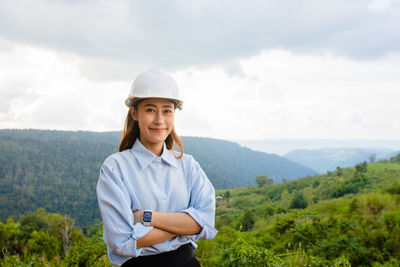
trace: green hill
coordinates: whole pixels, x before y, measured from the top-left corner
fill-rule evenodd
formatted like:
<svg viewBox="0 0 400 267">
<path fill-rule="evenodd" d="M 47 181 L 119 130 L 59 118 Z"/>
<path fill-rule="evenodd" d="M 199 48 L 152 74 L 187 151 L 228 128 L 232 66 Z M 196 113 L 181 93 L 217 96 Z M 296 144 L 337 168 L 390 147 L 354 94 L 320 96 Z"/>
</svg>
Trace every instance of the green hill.
<svg viewBox="0 0 400 267">
<path fill-rule="evenodd" d="M 205 266 L 213 266 L 217 263 L 231 264 L 237 266 L 244 264 L 250 266 L 267 266 L 266 262 L 276 262 L 270 266 L 346 266 L 346 262 L 354 266 L 398 266 L 400 257 L 400 154 L 390 160 L 371 164 L 363 163 L 324 175 L 304 178 L 282 184 L 267 184 L 262 187 L 249 186 L 251 187 L 217 191 L 218 195 L 225 196 L 223 200 L 217 202 L 217 213 L 216 226 L 220 232 L 213 241 L 200 242 L 199 253 L 203 255 Z M 279 265 L 280 261 L 286 264 Z"/>
<path fill-rule="evenodd" d="M 277 183 L 281 183 L 283 179 L 291 180 L 309 175 L 314 175 L 315 173 L 312 169 L 303 166 L 278 155 L 255 151 L 232 142 L 217 139 L 194 137 L 182 137 L 184 148 L 187 153 L 192 154 L 202 167 L 216 188 L 227 188 L 247 186 L 255 184 L 255 176 L 262 174 L 266 174 Z"/>
</svg>

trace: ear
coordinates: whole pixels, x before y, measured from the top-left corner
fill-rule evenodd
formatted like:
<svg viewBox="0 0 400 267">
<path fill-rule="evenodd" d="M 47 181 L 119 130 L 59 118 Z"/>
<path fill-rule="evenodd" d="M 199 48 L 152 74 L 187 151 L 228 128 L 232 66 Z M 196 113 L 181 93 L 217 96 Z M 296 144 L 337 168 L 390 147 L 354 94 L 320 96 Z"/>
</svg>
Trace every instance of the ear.
<svg viewBox="0 0 400 267">
<path fill-rule="evenodd" d="M 138 120 L 137 115 L 137 110 L 135 110 L 133 106 L 130 106 L 129 109 L 129 111 L 134 121 L 137 121 Z"/>
</svg>

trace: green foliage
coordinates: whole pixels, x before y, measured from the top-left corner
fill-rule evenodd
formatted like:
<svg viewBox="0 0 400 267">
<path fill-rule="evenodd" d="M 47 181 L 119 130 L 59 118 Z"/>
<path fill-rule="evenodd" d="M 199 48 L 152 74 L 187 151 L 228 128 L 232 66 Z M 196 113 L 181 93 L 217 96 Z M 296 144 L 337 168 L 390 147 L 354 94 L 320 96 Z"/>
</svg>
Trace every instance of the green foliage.
<svg viewBox="0 0 400 267">
<path fill-rule="evenodd" d="M 29 252 L 30 253 L 40 255 L 46 255 L 48 259 L 52 259 L 56 256 L 59 251 L 60 245 L 61 245 L 61 241 L 56 238 L 55 236 L 51 236 L 48 232 L 41 231 L 37 232 L 38 231 L 33 231 L 30 238 L 27 243 L 26 246 Z"/>
<path fill-rule="evenodd" d="M 290 208 L 295 209 L 303 209 L 307 207 L 308 206 L 308 202 L 306 198 L 304 197 L 303 193 L 299 193 L 298 191 L 294 197 L 290 205 Z"/>
<path fill-rule="evenodd" d="M 396 184 L 391 185 L 388 187 L 387 187 L 385 191 L 391 194 L 396 194 L 400 195 L 400 184 L 398 183 L 394 183 Z"/>
<path fill-rule="evenodd" d="M 102 238 L 102 230 L 99 230 L 96 234 L 89 238 L 81 241 L 75 244 L 72 248 L 69 254 L 66 259 L 66 263 L 70 266 L 77 266 L 82 267 L 86 266 L 89 267 L 94 266 L 92 267 L 99 266 L 105 266 L 106 262 L 105 263 L 105 258 L 107 254 L 107 249 L 105 244 Z"/>
<path fill-rule="evenodd" d="M 268 175 L 257 175 L 256 178 L 256 182 L 259 187 L 262 187 L 266 184 L 273 184 L 273 179 L 270 179 L 266 176 Z"/>
<path fill-rule="evenodd" d="M 230 197 L 230 191 L 228 190 L 226 191 L 225 192 L 223 196 L 225 200 L 228 200 Z"/>
<path fill-rule="evenodd" d="M 239 223 L 236 228 L 244 231 L 248 231 L 252 229 L 255 223 L 255 215 L 254 211 L 250 210 L 246 210 L 240 219 Z"/>
<path fill-rule="evenodd" d="M 244 239 L 242 234 L 238 232 L 236 241 L 229 246 L 223 250 L 223 259 L 220 266 L 230 266 L 234 267 L 251 266 L 284 266 L 284 263 L 282 259 L 274 254 L 273 252 L 267 249 L 263 249 L 248 242 Z"/>
<path fill-rule="evenodd" d="M 390 158 L 390 161 L 394 163 L 400 163 L 400 153 L 398 154 L 397 155 Z"/>
<path fill-rule="evenodd" d="M 341 169 L 338 165 L 336 168 L 336 172 L 338 176 L 342 176 L 343 175 L 342 168 Z"/>
<path fill-rule="evenodd" d="M 253 228 L 240 234 L 247 244 L 241 247 L 235 243 L 238 247 L 234 251 L 231 246 L 235 242 L 221 242 L 222 239 L 232 239 L 232 232 L 228 234 L 225 230 L 218 233 L 218 239 L 207 241 L 210 247 L 214 248 L 215 253 L 209 261 L 201 261 L 207 266 L 222 266 L 231 264 L 227 261 L 232 255 L 233 264 L 239 265 L 242 259 L 258 259 L 265 248 L 283 261 L 283 266 L 398 266 L 400 257 L 400 199 L 398 188 L 400 177 L 400 165 L 395 163 L 381 162 L 367 164 L 362 163 L 357 167 L 340 169 L 341 175 L 324 175 L 303 178 L 283 184 L 275 184 L 258 188 L 230 189 L 232 206 L 227 210 L 222 206 L 216 210 L 225 212 L 216 218 L 224 218 L 224 222 L 216 227 L 230 228 L 235 229 L 240 220 L 244 218 L 244 213 L 253 210 L 255 222 Z M 292 203 L 300 194 L 309 202 L 306 208 L 288 210 Z M 332 192 L 345 185 L 353 194 L 346 193 L 341 197 L 332 198 Z M 215 250 L 215 248 L 230 248 L 230 252 Z M 249 252 L 245 251 L 246 246 L 256 249 Z M 352 189 L 352 184 L 356 190 Z"/>
<path fill-rule="evenodd" d="M 337 184 L 333 192 L 332 193 L 332 197 L 338 198 L 343 196 L 347 194 L 354 193 L 352 194 L 358 193 L 360 189 L 364 188 L 369 182 L 367 178 L 364 174 L 367 170 L 366 171 L 367 166 L 365 161 L 364 163 L 366 164 L 360 164 L 356 165 L 356 170 L 357 170 L 352 178 L 347 180 L 342 184 Z"/>
<path fill-rule="evenodd" d="M 356 165 L 355 167 L 357 172 L 362 173 L 368 172 L 367 171 L 367 169 L 368 165 L 366 161 L 363 161 L 365 162 Z"/>
<path fill-rule="evenodd" d="M 80 231 L 74 226 L 74 222 L 71 218 L 58 214 L 48 213 L 43 209 L 39 209 L 37 212 L 25 215 L 20 220 L 15 222 L 9 218 L 6 223 L 0 222 L 0 266 L 40 266 L 47 265 L 48 262 L 59 262 L 55 265 L 59 266 L 63 260 L 61 260 L 76 243 L 80 244 L 86 240 Z M 90 249 L 96 248 L 91 242 Z M 101 241 L 101 245 L 104 247 L 104 242 Z"/>
<path fill-rule="evenodd" d="M 22 252 L 21 247 L 22 240 L 22 235 L 19 229 L 19 224 L 15 222 L 10 218 L 9 218 L 6 223 L 4 223 L 0 222 L 0 257 L 4 256 L 5 252 L 10 251 Z"/>
<path fill-rule="evenodd" d="M 6 219 L 14 214 L 22 215 L 33 212 L 39 208 L 44 208 L 49 211 L 65 214 L 72 214 L 79 224 L 91 223 L 100 217 L 95 191 L 100 167 L 106 156 L 115 151 L 115 147 L 111 145 L 78 140 L 60 139 L 42 140 L 38 138 L 11 136 L 0 136 L 0 219 Z M 40 223 L 39 218 L 26 218 L 28 228 L 30 223 Z"/>
</svg>

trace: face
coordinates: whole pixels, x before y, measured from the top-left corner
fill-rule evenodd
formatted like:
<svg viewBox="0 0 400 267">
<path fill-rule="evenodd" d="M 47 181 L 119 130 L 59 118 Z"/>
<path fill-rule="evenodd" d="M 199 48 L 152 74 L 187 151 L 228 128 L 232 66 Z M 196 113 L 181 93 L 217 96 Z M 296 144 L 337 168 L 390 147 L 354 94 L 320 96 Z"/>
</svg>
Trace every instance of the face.
<svg viewBox="0 0 400 267">
<path fill-rule="evenodd" d="M 131 114 L 134 120 L 138 121 L 140 132 L 140 141 L 144 146 L 154 153 L 160 155 L 163 147 L 164 142 L 173 129 L 174 125 L 174 103 L 167 99 L 151 98 L 149 99 L 145 99 L 140 102 L 136 111 L 132 106 L 131 109 Z"/>
</svg>

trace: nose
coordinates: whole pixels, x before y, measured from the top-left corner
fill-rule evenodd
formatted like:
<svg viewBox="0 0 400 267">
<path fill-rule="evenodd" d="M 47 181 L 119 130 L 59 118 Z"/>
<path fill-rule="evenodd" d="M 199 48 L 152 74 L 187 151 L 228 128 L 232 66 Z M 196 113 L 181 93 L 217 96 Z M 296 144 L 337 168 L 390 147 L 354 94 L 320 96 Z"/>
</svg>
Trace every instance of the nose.
<svg viewBox="0 0 400 267">
<path fill-rule="evenodd" d="M 162 123 L 163 119 L 162 113 L 161 111 L 157 111 L 155 115 L 155 121 L 153 121 L 157 124 L 158 124 Z"/>
</svg>

